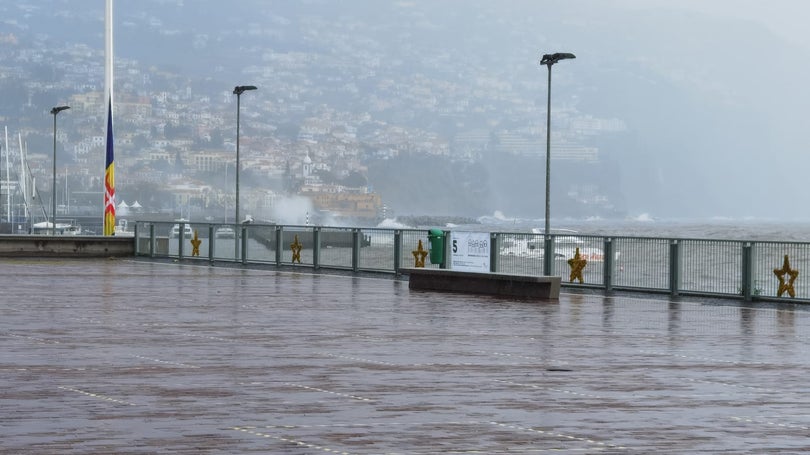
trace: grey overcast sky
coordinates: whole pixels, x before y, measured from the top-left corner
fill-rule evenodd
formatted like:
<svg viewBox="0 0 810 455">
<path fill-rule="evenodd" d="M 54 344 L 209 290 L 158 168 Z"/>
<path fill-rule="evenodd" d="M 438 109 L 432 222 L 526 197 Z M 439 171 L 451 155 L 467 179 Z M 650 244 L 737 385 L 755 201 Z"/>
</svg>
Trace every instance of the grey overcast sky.
<svg viewBox="0 0 810 455">
<path fill-rule="evenodd" d="M 413 128 L 451 142 L 481 130 L 505 144 L 500 150 L 512 157 L 509 140 L 540 144 L 529 157 L 544 156 L 546 73 L 537 61 L 544 52 L 573 52 L 578 58 L 555 69 L 553 122 L 560 122 L 558 143 L 598 150 L 598 163 L 586 166 L 572 159 L 554 167 L 552 198 L 561 197 L 554 207 L 564 207 L 568 194 L 592 193 L 605 198 L 631 216 L 648 213 L 655 217 L 757 217 L 810 220 L 810 198 L 804 170 L 810 168 L 808 145 L 810 93 L 810 35 L 803 24 L 810 15 L 810 0 L 418 0 L 395 2 L 375 0 L 240 0 L 238 9 L 218 0 L 173 1 L 117 1 L 116 56 L 137 63 L 139 71 L 162 67 L 191 81 L 178 89 L 210 95 L 212 109 L 222 109 L 222 88 L 242 80 L 263 88 L 254 98 L 293 105 L 328 106 L 338 112 L 374 112 L 375 121 Z M 102 43 L 101 0 L 27 0 L 38 8 L 25 9 L 11 2 L 0 3 L 0 28 L 21 33 L 23 43 L 76 42 L 97 49 Z M 493 152 L 484 154 L 487 179 L 471 172 L 472 180 L 489 199 L 474 197 L 463 213 L 538 214 L 543 205 L 514 194 L 534 194 L 543 162 L 507 163 Z M 447 210 L 448 203 L 431 208 L 386 175 L 371 183 L 401 213 Z M 563 129 L 574 119 L 618 120 L 623 128 L 586 135 Z M 261 120 L 294 138 L 300 122 L 284 110 L 267 108 Z M 132 91 L 154 89 L 135 79 Z M 434 204 L 433 191 L 426 191 L 424 200 Z M 463 181 L 455 186 L 468 197 Z M 301 116 L 320 116 L 314 108 Z M 442 114 L 467 105 L 452 116 Z M 411 102 L 421 96 L 425 105 Z"/>
<path fill-rule="evenodd" d="M 644 9 L 678 9 L 703 13 L 719 17 L 746 20 L 763 24 L 776 34 L 810 50 L 810 29 L 807 22 L 810 17 L 810 2 L 803 0 L 660 0 L 620 0 L 628 6 Z"/>
</svg>

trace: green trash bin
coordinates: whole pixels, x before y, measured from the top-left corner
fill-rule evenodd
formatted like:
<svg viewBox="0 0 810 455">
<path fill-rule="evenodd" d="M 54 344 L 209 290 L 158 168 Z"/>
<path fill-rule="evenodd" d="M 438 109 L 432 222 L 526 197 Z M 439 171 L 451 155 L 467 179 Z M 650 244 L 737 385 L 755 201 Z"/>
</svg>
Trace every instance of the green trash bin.
<svg viewBox="0 0 810 455">
<path fill-rule="evenodd" d="M 430 263 L 435 264 L 444 264 L 444 232 L 439 229 L 430 229 L 428 234 Z"/>
</svg>

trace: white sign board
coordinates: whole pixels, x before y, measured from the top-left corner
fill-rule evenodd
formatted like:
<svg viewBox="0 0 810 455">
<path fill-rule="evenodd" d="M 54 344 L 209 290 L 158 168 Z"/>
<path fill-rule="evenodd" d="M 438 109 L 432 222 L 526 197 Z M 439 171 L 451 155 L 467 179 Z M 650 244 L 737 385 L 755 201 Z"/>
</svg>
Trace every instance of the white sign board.
<svg viewBox="0 0 810 455">
<path fill-rule="evenodd" d="M 451 231 L 450 240 L 451 262 L 451 269 L 454 270 L 486 273 L 490 273 L 490 234 L 477 232 L 459 232 Z"/>
</svg>

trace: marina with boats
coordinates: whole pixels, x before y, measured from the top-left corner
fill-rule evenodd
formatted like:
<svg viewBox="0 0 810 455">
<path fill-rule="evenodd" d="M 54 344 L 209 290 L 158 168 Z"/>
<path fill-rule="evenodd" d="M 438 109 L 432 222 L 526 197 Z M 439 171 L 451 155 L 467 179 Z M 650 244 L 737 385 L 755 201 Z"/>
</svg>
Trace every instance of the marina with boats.
<svg viewBox="0 0 810 455">
<path fill-rule="evenodd" d="M 33 176 L 26 160 L 26 151 L 21 133 L 17 135 L 16 147 L 12 147 L 10 142 L 7 127 L 4 131 L 4 142 L 5 146 L 0 157 L 0 203 L 2 207 L 0 229 L 0 233 L 13 234 L 22 234 L 45 233 L 45 227 L 53 231 L 53 227 L 40 223 L 47 223 L 51 221 L 42 202 L 42 198 L 37 189 L 36 181 Z"/>
<path fill-rule="evenodd" d="M 81 226 L 74 221 L 61 222 L 57 219 L 55 224 L 47 221 L 32 224 L 31 234 L 36 235 L 67 235 L 74 236 L 83 234 Z"/>
</svg>

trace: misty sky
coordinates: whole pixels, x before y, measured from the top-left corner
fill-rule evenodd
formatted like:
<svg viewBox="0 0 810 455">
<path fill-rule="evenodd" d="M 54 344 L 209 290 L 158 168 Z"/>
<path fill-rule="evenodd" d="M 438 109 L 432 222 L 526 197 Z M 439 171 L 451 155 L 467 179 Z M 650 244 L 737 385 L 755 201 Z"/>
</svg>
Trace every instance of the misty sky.
<svg viewBox="0 0 810 455">
<path fill-rule="evenodd" d="M 621 7 L 604 9 L 605 2 L 571 2 L 581 8 L 570 13 L 599 31 L 586 39 L 577 35 L 578 27 L 566 27 L 553 39 L 556 46 L 576 53 L 579 61 L 563 69 L 573 80 L 586 78 L 595 71 L 606 89 L 620 92 L 608 103 L 618 117 L 633 119 L 649 155 L 623 161 L 623 181 L 631 210 L 646 210 L 661 217 L 674 211 L 686 217 L 750 217 L 774 219 L 809 219 L 804 209 L 810 201 L 801 170 L 809 166 L 806 133 L 810 128 L 806 82 L 810 76 L 810 36 L 803 24 L 810 13 L 810 3 L 795 1 L 705 1 L 625 0 L 607 4 Z M 654 154 L 663 159 L 650 166 L 640 164 Z M 633 178 L 646 179 L 648 183 L 632 184 Z M 623 73 L 611 81 L 610 71 Z"/>
<path fill-rule="evenodd" d="M 719 17 L 729 17 L 759 23 L 765 26 L 774 33 L 810 50 L 810 34 L 807 27 L 807 19 L 810 15 L 810 3 L 800 0 L 680 0 L 676 1 L 662 0 L 623 0 L 629 5 L 639 8 L 681 9 L 713 15 Z"/>
<path fill-rule="evenodd" d="M 211 68 L 210 60 L 222 62 L 223 72 L 203 75 L 225 88 L 245 79 L 242 70 L 261 61 L 264 51 L 282 46 L 272 40 L 240 46 L 215 56 L 213 47 L 179 53 L 177 45 L 161 55 L 162 47 L 143 44 L 154 35 L 125 27 L 124 22 L 143 13 L 160 18 L 164 27 L 224 34 L 235 32 L 234 24 L 249 24 L 276 31 L 288 48 L 300 47 L 361 66 L 366 62 L 354 54 L 373 55 L 382 65 L 378 71 L 402 84 L 415 84 L 416 74 L 460 84 L 476 78 L 502 81 L 505 88 L 503 99 L 531 100 L 544 110 L 546 71 L 537 63 L 544 52 L 574 52 L 578 59 L 554 67 L 554 107 L 575 106 L 580 114 L 625 121 L 628 130 L 622 137 L 595 137 L 589 145 L 600 149 L 600 158 L 610 161 L 629 216 L 709 218 L 723 217 L 810 221 L 810 191 L 806 190 L 804 169 L 810 168 L 807 134 L 810 129 L 810 90 L 810 32 L 805 31 L 805 19 L 810 16 L 810 2 L 795 0 L 508 0 L 498 3 L 479 0 L 415 1 L 386 4 L 357 0 L 245 1 L 239 9 L 227 3 L 211 3 L 207 9 L 156 3 L 117 1 L 116 16 L 123 24 L 117 29 L 116 56 L 138 59 L 143 67 L 166 65 L 195 74 Z M 364 49 L 320 47 L 308 28 L 314 23 L 326 33 L 356 34 L 359 39 L 349 42 Z M 76 39 L 77 30 L 88 33 L 91 46 L 101 46 L 102 30 L 96 24 L 65 24 L 65 30 L 44 27 L 58 39 Z M 103 11 L 103 0 L 72 0 L 100 18 Z M 396 30 L 345 26 L 354 23 L 383 24 Z M 294 22 L 303 14 L 322 14 L 318 22 Z M 268 84 L 255 98 L 281 96 Z M 430 74 L 435 65 L 452 62 L 453 70 Z M 564 182 L 553 178 L 553 195 L 565 193 Z M 351 109 L 348 103 L 334 103 L 333 109 Z M 544 117 L 525 119 L 542 126 Z M 32 19 L 31 31 L 42 25 Z M 526 186 L 536 190 L 540 181 Z"/>
</svg>

